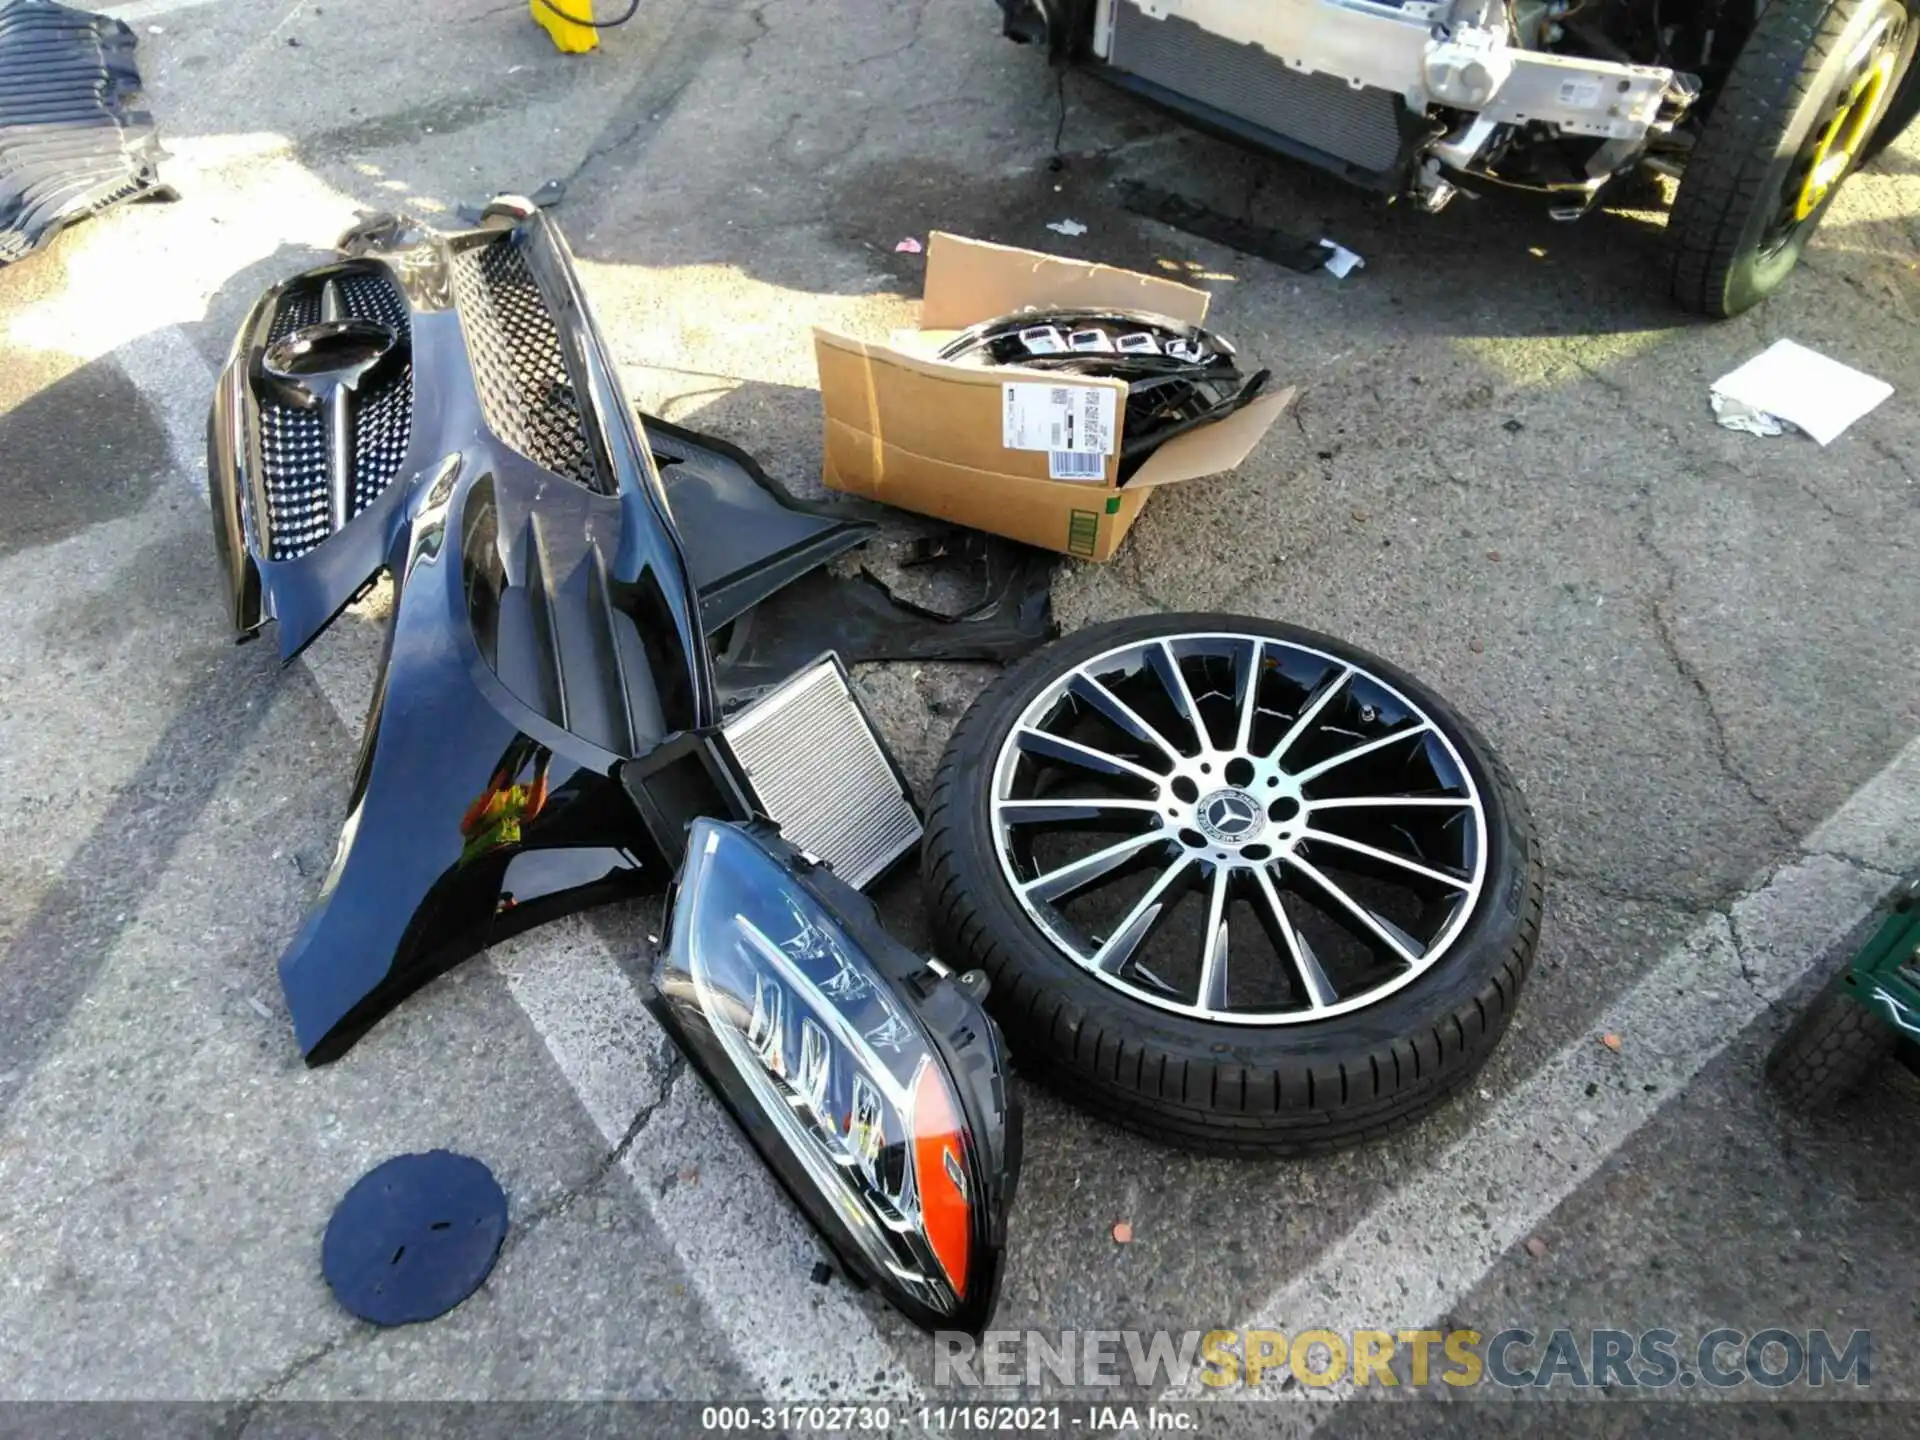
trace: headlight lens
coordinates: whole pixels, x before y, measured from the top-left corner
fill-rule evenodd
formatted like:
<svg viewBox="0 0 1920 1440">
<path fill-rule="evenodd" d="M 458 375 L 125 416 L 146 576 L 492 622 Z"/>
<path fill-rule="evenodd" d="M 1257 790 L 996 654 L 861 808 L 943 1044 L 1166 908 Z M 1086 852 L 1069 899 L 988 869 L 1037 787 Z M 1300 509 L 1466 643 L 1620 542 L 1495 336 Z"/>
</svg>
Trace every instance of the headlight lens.
<svg viewBox="0 0 1920 1440">
<path fill-rule="evenodd" d="M 702 819 L 693 825 L 665 956 L 656 977 L 661 1014 L 847 1267 L 922 1324 L 946 1328 L 983 1325 L 996 1279 L 1013 1163 L 998 1035 L 971 996 L 883 934 L 865 898 L 804 861 L 775 836 L 723 822 Z"/>
</svg>

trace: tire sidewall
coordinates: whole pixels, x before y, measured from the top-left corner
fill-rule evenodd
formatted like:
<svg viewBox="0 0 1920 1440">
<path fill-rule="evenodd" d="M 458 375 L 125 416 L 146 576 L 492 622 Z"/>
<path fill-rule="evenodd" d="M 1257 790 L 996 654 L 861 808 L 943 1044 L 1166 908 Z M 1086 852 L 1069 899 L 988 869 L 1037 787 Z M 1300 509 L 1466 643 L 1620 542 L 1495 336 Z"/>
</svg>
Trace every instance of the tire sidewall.
<svg viewBox="0 0 1920 1440">
<path fill-rule="evenodd" d="M 976 911 L 1004 945 L 1020 949 L 1027 972 L 1040 972 L 1067 1006 L 1071 1028 L 1122 1029 L 1131 1039 L 1164 1052 L 1250 1066 L 1346 1059 L 1441 1026 L 1459 1011 L 1472 1012 L 1477 996 L 1523 940 L 1527 886 L 1534 859 L 1529 821 L 1517 793 L 1493 771 L 1485 741 L 1450 705 L 1400 668 L 1351 644 L 1282 623 L 1240 616 L 1209 614 L 1142 617 L 1088 628 L 1035 654 L 982 695 L 964 721 L 949 755 L 979 766 L 988 783 L 967 785 L 952 801 L 963 840 L 954 850 L 955 872 Z M 1360 1010 L 1319 1022 L 1266 1026 L 1211 1022 L 1168 1012 L 1107 985 L 1059 950 L 1022 911 L 1002 872 L 990 811 L 995 767 L 1006 736 L 1033 699 L 1069 668 L 1124 644 L 1183 633 L 1243 633 L 1313 648 L 1364 667 L 1414 701 L 1444 730 L 1472 777 L 1486 816 L 1487 877 L 1474 914 L 1439 964 L 1396 993 Z M 1053 1057 L 1024 1055 L 1023 1062 L 1045 1064 Z"/>
<path fill-rule="evenodd" d="M 1907 15 L 1907 33 L 1903 41 L 1903 55 L 1911 62 L 1917 23 L 1903 0 L 1866 0 L 1848 22 L 1840 40 L 1817 73 L 1820 78 L 1792 113 L 1757 190 L 1760 198 L 1745 221 L 1726 283 L 1726 309 L 1733 314 L 1752 307 L 1775 290 L 1797 266 L 1806 248 L 1851 174 L 1843 176 L 1808 220 L 1801 224 L 1783 247 L 1772 255 L 1762 256 L 1759 248 L 1778 210 L 1781 188 L 1845 74 L 1843 68 L 1857 47 L 1883 17 Z"/>
</svg>

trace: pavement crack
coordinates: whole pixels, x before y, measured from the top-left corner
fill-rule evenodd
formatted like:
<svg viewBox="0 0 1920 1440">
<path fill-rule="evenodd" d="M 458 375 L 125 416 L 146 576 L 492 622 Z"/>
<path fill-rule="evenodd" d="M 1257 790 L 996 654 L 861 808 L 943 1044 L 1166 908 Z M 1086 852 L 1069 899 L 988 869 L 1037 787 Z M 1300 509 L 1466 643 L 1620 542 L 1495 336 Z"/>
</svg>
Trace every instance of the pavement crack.
<svg viewBox="0 0 1920 1440">
<path fill-rule="evenodd" d="M 1573 367 L 1616 398 L 1629 402 L 1628 408 L 1635 413 L 1635 418 L 1644 419 L 1648 418 L 1639 413 L 1639 408 L 1631 403 L 1634 398 L 1631 391 L 1625 384 L 1590 364 L 1576 352 L 1566 356 Z"/>
<path fill-rule="evenodd" d="M 1724 720 L 1701 672 L 1680 650 L 1667 609 L 1672 587 L 1672 576 L 1670 571 L 1668 593 L 1653 600 L 1650 605 L 1655 633 L 1664 653 L 1683 682 L 1696 698 L 1707 723 L 1708 749 L 1721 771 L 1742 790 L 1790 843 L 1799 838 L 1790 824 L 1739 765 L 1732 753 Z"/>
<path fill-rule="evenodd" d="M 259 1409 L 302 1374 L 346 1346 L 370 1338 L 381 1328 L 368 1322 L 355 1320 L 348 1328 L 312 1350 L 296 1358 L 237 1408 L 231 1433 L 237 1438 L 249 1429 Z"/>
<path fill-rule="evenodd" d="M 1844 851 L 1829 848 L 1825 849 L 1806 849 L 1801 852 L 1806 859 L 1831 859 L 1839 861 L 1855 869 L 1896 882 L 1907 878 L 1903 872 L 1889 868 L 1884 865 Z"/>
<path fill-rule="evenodd" d="M 594 1165 L 585 1178 L 555 1194 L 515 1219 L 495 1261 L 496 1270 L 549 1220 L 571 1209 L 578 1201 L 592 1193 L 625 1158 L 658 1111 L 670 1100 L 676 1084 L 689 1066 L 677 1050 L 671 1054 L 661 1081 L 658 1097 L 638 1109 L 624 1134 Z M 348 1328 L 290 1362 L 237 1408 L 230 1434 L 237 1437 L 247 1432 L 257 1411 L 300 1376 L 344 1347 L 376 1336 L 382 1327 L 356 1320 Z"/>
<path fill-rule="evenodd" d="M 1166 127 L 1144 135 L 1094 146 L 1088 150 L 1073 152 L 1073 158 L 1091 163 L 1112 161 L 1152 148 L 1179 143 L 1184 134 L 1176 127 Z M 1067 72 L 1057 72 L 1064 76 Z"/>
<path fill-rule="evenodd" d="M 743 42 L 740 53 L 740 58 L 743 64 L 751 64 L 754 58 L 754 52 L 758 45 L 771 34 L 771 27 L 766 18 L 766 11 L 771 8 L 769 4 L 760 4 L 753 7 L 744 12 L 744 18 L 755 27 L 755 32 Z"/>
<path fill-rule="evenodd" d="M 574 191 L 582 177 L 610 155 L 634 143 L 643 131 L 662 120 L 692 83 L 690 77 L 646 105 L 632 121 L 615 133 L 604 137 L 586 150 L 579 161 L 559 179 L 569 193 Z"/>
<path fill-rule="evenodd" d="M 528 10 L 525 0 L 508 0 L 508 3 L 499 5 L 465 16 L 452 18 L 444 23 L 460 26 L 466 26 L 476 24 L 509 12 L 523 14 Z"/>
<path fill-rule="evenodd" d="M 1917 475 L 1908 459 L 1896 448 L 1883 439 L 1874 436 L 1869 442 L 1871 447 L 1877 455 L 1895 466 L 1904 476 L 1910 484 L 1920 485 L 1920 475 Z"/>
<path fill-rule="evenodd" d="M 519 1242 L 548 1220 L 562 1214 L 597 1189 L 624 1160 L 656 1114 L 671 1099 L 676 1085 L 689 1066 L 677 1049 L 671 1053 L 660 1081 L 658 1097 L 639 1108 L 620 1139 L 597 1161 L 586 1177 L 549 1198 L 516 1223 L 502 1251 L 502 1259 Z"/>
<path fill-rule="evenodd" d="M 1672 425 L 1649 409 L 1646 401 L 1626 384 L 1574 353 L 1566 356 L 1570 364 L 1619 403 L 1629 418 L 1649 432 L 1658 435 L 1668 451 L 1679 451 L 1685 448 L 1685 443 Z M 1642 482 L 1636 489 L 1651 500 L 1651 482 Z"/>
<path fill-rule="evenodd" d="M 603 1168 L 610 1169 L 622 1160 L 657 1113 L 672 1097 L 673 1091 L 689 1067 L 686 1058 L 676 1047 L 670 1051 L 666 1067 L 660 1083 L 659 1098 L 639 1108 L 625 1133 L 606 1158 Z"/>
<path fill-rule="evenodd" d="M 922 36 L 929 0 L 922 0 L 914 6 L 907 39 L 886 50 L 861 57 L 854 62 L 855 68 L 861 68 L 877 62 L 896 58 L 917 46 Z"/>
<path fill-rule="evenodd" d="M 1857 518 L 1835 505 L 1825 497 L 1805 478 L 1796 478 L 1796 487 L 1822 511 L 1830 519 L 1852 520 Z"/>
</svg>

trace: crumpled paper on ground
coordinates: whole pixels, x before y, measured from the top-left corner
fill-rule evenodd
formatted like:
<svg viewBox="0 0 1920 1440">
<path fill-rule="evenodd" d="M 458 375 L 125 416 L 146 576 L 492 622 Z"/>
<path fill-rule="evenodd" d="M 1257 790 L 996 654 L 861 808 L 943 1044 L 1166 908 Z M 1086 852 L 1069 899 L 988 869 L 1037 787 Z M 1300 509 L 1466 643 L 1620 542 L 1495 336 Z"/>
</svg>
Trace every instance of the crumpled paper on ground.
<svg viewBox="0 0 1920 1440">
<path fill-rule="evenodd" d="M 1721 426 L 1762 436 L 1777 436 L 1792 428 L 1809 435 L 1824 447 L 1893 394 L 1894 386 L 1789 340 L 1782 340 L 1711 385 L 1710 399 Z"/>
<path fill-rule="evenodd" d="M 1715 391 L 1710 394 L 1711 405 L 1720 425 L 1725 428 L 1767 438 L 1780 436 L 1794 428 L 1774 416 Z"/>
</svg>

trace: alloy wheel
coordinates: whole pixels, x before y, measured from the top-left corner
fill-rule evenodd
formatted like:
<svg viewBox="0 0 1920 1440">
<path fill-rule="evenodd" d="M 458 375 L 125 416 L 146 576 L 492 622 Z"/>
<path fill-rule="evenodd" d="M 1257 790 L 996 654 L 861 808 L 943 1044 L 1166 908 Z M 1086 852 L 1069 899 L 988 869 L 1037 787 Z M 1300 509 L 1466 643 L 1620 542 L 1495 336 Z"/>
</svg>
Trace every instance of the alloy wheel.
<svg viewBox="0 0 1920 1440">
<path fill-rule="evenodd" d="M 1040 691 L 1008 734 L 997 755 L 988 805 L 1001 872 L 1022 909 L 1049 942 L 1104 983 L 1164 1010 L 1228 1025 L 1286 1025 L 1318 1021 L 1373 1006 L 1443 961 L 1475 912 L 1488 862 L 1484 804 L 1458 747 L 1437 719 L 1365 666 L 1295 643 L 1247 634 L 1194 632 L 1129 643 L 1077 665 Z"/>
</svg>

